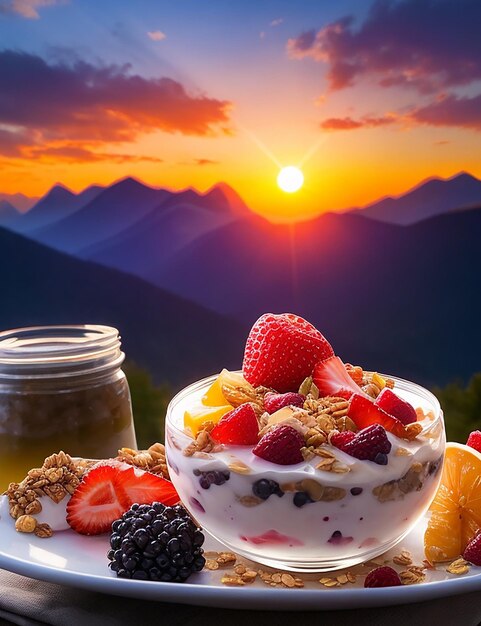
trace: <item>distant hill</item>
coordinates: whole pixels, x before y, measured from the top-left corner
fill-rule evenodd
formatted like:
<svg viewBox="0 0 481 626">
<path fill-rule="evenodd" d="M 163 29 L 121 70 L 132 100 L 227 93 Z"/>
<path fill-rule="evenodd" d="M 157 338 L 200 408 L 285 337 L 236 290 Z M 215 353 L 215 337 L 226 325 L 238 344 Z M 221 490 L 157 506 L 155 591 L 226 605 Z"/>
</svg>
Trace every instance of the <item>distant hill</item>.
<svg viewBox="0 0 481 626">
<path fill-rule="evenodd" d="M 44 196 L 25 214 L 15 223 L 13 228 L 16 232 L 28 234 L 30 236 L 34 236 L 59 220 L 64 219 L 78 210 L 86 203 L 92 200 L 102 189 L 102 187 L 96 186 L 89 187 L 79 194 L 74 193 L 62 185 L 56 185 Z"/>
<path fill-rule="evenodd" d="M 39 199 L 38 197 L 29 197 L 21 193 L 7 194 L 9 193 L 0 193 L 0 200 L 5 200 L 11 204 L 16 209 L 21 212 L 25 212 L 29 210 Z"/>
<path fill-rule="evenodd" d="M 177 193 L 168 193 L 161 202 L 129 228 L 125 228 L 119 234 L 101 241 L 80 251 L 78 255 L 134 274 L 141 277 L 148 277 L 160 267 L 164 266 L 170 258 L 199 237 L 241 217 L 245 213 L 250 213 L 239 197 L 225 185 L 214 187 L 203 195 L 191 189 Z"/>
<path fill-rule="evenodd" d="M 431 217 L 462 208 L 466 208 L 481 203 L 481 181 L 467 173 L 461 173 L 451 178 L 447 179 L 434 178 L 422 183 L 406 193 L 397 197 L 387 197 L 380 200 L 363 208 L 353 210 L 358 214 L 384 222 L 401 225 L 410 225 Z"/>
<path fill-rule="evenodd" d="M 481 292 L 479 288 L 481 219 L 481 208 L 436 217 L 406 228 L 366 219 L 356 214 L 326 214 L 311 222 L 292 226 L 272 225 L 255 216 L 220 228 L 196 240 L 173 258 L 162 268 L 152 268 L 150 280 L 167 289 L 227 315 L 235 316 L 247 324 L 266 311 L 295 311 L 316 323 L 346 360 L 362 363 L 368 367 L 410 377 L 426 384 L 442 384 L 457 377 L 464 378 L 481 369 Z"/>
<path fill-rule="evenodd" d="M 4 199 L 0 199 L 0 226 L 4 226 L 9 227 L 13 225 L 16 221 L 20 219 L 20 213 L 11 203 Z"/>
<path fill-rule="evenodd" d="M 112 325 L 120 329 L 124 348 L 128 358 L 149 369 L 157 382 L 168 381 L 176 387 L 217 371 L 224 367 L 237 367 L 241 364 L 243 344 L 246 332 L 242 325 L 128 275 L 65 255 L 4 229 L 0 229 L 0 266 L 4 268 L 1 292 L 0 329 L 40 324 L 98 323 Z"/>
</svg>

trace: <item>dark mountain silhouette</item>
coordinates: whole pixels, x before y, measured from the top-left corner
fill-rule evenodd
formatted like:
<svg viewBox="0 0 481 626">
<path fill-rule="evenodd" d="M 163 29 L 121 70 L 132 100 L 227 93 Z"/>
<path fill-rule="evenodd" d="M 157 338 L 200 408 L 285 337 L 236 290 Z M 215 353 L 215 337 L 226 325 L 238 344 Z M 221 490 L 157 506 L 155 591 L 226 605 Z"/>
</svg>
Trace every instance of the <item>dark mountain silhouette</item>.
<svg viewBox="0 0 481 626">
<path fill-rule="evenodd" d="M 481 233 L 481 209 L 447 214 L 404 228 L 370 220 L 354 214 L 327 214 L 311 222 L 292 226 L 273 225 L 255 217 L 224 226 L 196 240 L 173 258 L 162 268 L 153 268 L 149 279 L 169 290 L 227 315 L 234 315 L 245 323 L 250 322 L 265 311 L 294 311 L 315 322 L 346 360 L 361 363 L 368 367 L 410 377 L 426 384 L 442 384 L 456 377 L 466 378 L 480 369 L 481 335 L 478 324 L 481 317 L 481 292 L 478 285 L 481 263 L 479 244 Z"/>
<path fill-rule="evenodd" d="M 40 324 L 97 323 L 113 325 L 120 329 L 126 354 L 131 359 L 150 370 L 157 381 L 167 381 L 176 386 L 220 370 L 223 366 L 240 367 L 245 331 L 240 324 L 153 286 L 137 278 L 65 255 L 4 229 L 0 229 L 0 265 L 8 269 L 3 276 L 0 315 L 0 329 Z"/>
<path fill-rule="evenodd" d="M 9 193 L 0 193 L 0 200 L 5 200 L 11 204 L 15 208 L 21 212 L 25 212 L 32 208 L 32 206 L 40 199 L 37 197 L 29 197 L 21 193 L 7 194 Z"/>
<path fill-rule="evenodd" d="M 220 227 L 249 212 L 238 196 L 226 186 L 216 186 L 205 194 L 200 194 L 191 189 L 177 193 L 169 193 L 162 202 L 132 226 L 124 230 L 117 235 L 80 251 L 79 255 L 83 258 L 91 259 L 108 266 L 124 270 L 141 277 L 150 276 L 152 269 L 161 267 L 174 255 L 197 238 Z"/>
<path fill-rule="evenodd" d="M 12 225 L 21 217 L 19 212 L 17 210 L 11 203 L 4 199 L 0 199 L 0 226 L 4 226 L 8 227 Z"/>
<path fill-rule="evenodd" d="M 90 202 L 103 188 L 96 185 L 89 187 L 79 194 L 74 193 L 62 185 L 56 185 L 43 197 L 25 214 L 15 224 L 13 228 L 16 232 L 27 234 L 33 237 L 42 232 L 46 228 L 60 220 L 63 219 L 79 210 L 84 204 Z"/>
<path fill-rule="evenodd" d="M 431 217 L 481 203 L 481 181 L 469 174 L 464 172 L 448 179 L 433 178 L 422 183 L 406 193 L 397 197 L 387 197 L 360 209 L 354 209 L 358 214 L 385 222 L 401 225 L 410 225 Z"/>
</svg>

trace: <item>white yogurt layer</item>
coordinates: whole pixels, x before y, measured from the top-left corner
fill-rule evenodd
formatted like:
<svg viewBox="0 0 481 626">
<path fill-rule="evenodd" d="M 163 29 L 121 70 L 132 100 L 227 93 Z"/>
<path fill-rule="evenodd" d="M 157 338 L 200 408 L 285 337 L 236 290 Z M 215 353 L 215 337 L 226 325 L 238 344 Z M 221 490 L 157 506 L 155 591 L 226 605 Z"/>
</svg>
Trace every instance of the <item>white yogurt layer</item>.
<svg viewBox="0 0 481 626">
<path fill-rule="evenodd" d="M 59 531 L 66 530 L 70 528 L 66 520 L 66 506 L 71 496 L 64 497 L 62 501 L 56 505 L 48 496 L 43 496 L 38 498 L 42 506 L 42 511 L 34 516 L 38 523 L 47 523 L 51 527 L 53 531 Z M 8 497 L 0 498 L 0 518 L 4 521 L 9 520 L 13 525 L 16 521 L 9 515 L 9 504 Z"/>
<path fill-rule="evenodd" d="M 251 446 L 227 446 L 220 452 L 198 457 L 185 457 L 181 451 L 193 441 L 191 437 L 182 431 L 184 411 L 199 402 L 206 389 L 206 385 L 178 397 L 167 420 L 166 450 L 172 480 L 183 502 L 204 528 L 234 549 L 256 558 L 266 558 L 285 563 L 294 562 L 306 564 L 322 560 L 333 562 L 351 559 L 363 560 L 372 556 L 373 551 L 379 553 L 406 534 L 426 511 L 439 484 L 445 441 L 442 415 L 434 422 L 427 418 L 421 422 L 424 432 L 413 441 L 406 441 L 388 433 L 392 448 L 385 466 L 357 459 L 331 446 L 327 446 L 350 471 L 341 473 L 318 470 L 319 457 L 295 465 L 283 466 L 271 463 L 254 455 Z M 295 492 L 304 490 L 299 484 L 307 479 L 315 481 L 323 490 L 322 499 L 299 506 L 294 505 Z M 412 390 L 396 388 L 396 392 L 416 407 L 421 406 L 426 412 L 438 408 L 430 401 L 428 392 L 417 394 L 418 386 L 412 385 Z M 255 497 L 255 483 L 262 479 L 276 481 L 285 493 L 280 497 L 274 494 L 261 501 Z M 207 490 L 200 485 L 201 474 L 210 471 L 228 472 L 228 479 L 221 485 L 211 484 Z M 234 468 L 239 461 L 250 469 L 247 474 L 237 473 Z"/>
</svg>

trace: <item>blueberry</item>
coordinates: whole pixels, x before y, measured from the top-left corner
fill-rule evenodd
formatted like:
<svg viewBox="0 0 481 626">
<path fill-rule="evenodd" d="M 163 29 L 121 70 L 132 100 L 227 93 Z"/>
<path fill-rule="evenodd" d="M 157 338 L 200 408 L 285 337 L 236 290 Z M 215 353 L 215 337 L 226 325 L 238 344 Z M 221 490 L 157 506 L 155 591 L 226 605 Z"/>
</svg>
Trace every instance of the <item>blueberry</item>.
<svg viewBox="0 0 481 626">
<path fill-rule="evenodd" d="M 303 507 L 304 505 L 308 503 L 312 503 L 313 501 L 310 497 L 307 492 L 296 492 L 294 496 L 293 501 L 294 505 L 299 508 Z"/>
<path fill-rule="evenodd" d="M 363 489 L 359 487 L 354 487 L 350 489 L 350 493 L 354 496 L 360 495 L 363 491 Z"/>
<path fill-rule="evenodd" d="M 380 465 L 387 465 L 388 463 L 388 458 L 387 454 L 381 453 L 377 453 L 374 459 L 374 462 Z"/>
</svg>

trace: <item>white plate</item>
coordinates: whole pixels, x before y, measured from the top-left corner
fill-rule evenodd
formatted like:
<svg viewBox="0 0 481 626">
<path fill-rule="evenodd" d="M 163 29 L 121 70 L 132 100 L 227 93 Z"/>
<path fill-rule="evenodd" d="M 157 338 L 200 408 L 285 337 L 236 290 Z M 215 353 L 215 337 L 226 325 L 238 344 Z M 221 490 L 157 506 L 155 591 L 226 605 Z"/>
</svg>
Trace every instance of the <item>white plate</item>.
<svg viewBox="0 0 481 626">
<path fill-rule="evenodd" d="M 375 589 L 363 589 L 363 576 L 356 583 L 334 588 L 325 588 L 317 582 L 321 575 L 306 576 L 306 587 L 300 589 L 272 588 L 259 581 L 243 587 L 226 587 L 219 582 L 223 571 L 204 571 L 191 577 L 187 583 L 166 583 L 119 579 L 108 570 L 106 554 L 109 546 L 107 537 L 83 537 L 71 531 L 60 532 L 48 539 L 41 539 L 32 535 L 16 533 L 11 518 L 0 520 L 0 567 L 15 573 L 45 581 L 116 595 L 166 602 L 240 609 L 289 610 L 341 609 L 392 605 L 418 602 L 477 590 L 481 590 L 481 568 L 473 567 L 463 576 L 448 575 L 443 567 L 427 572 L 426 581 L 420 584 L 407 586 Z M 415 564 L 421 564 L 423 557 L 422 542 L 424 527 L 423 522 L 397 547 L 383 557 L 387 559 L 399 553 L 401 548 L 406 548 L 412 553 Z M 221 550 L 222 546 L 213 539 L 207 537 L 205 550 Z"/>
</svg>

